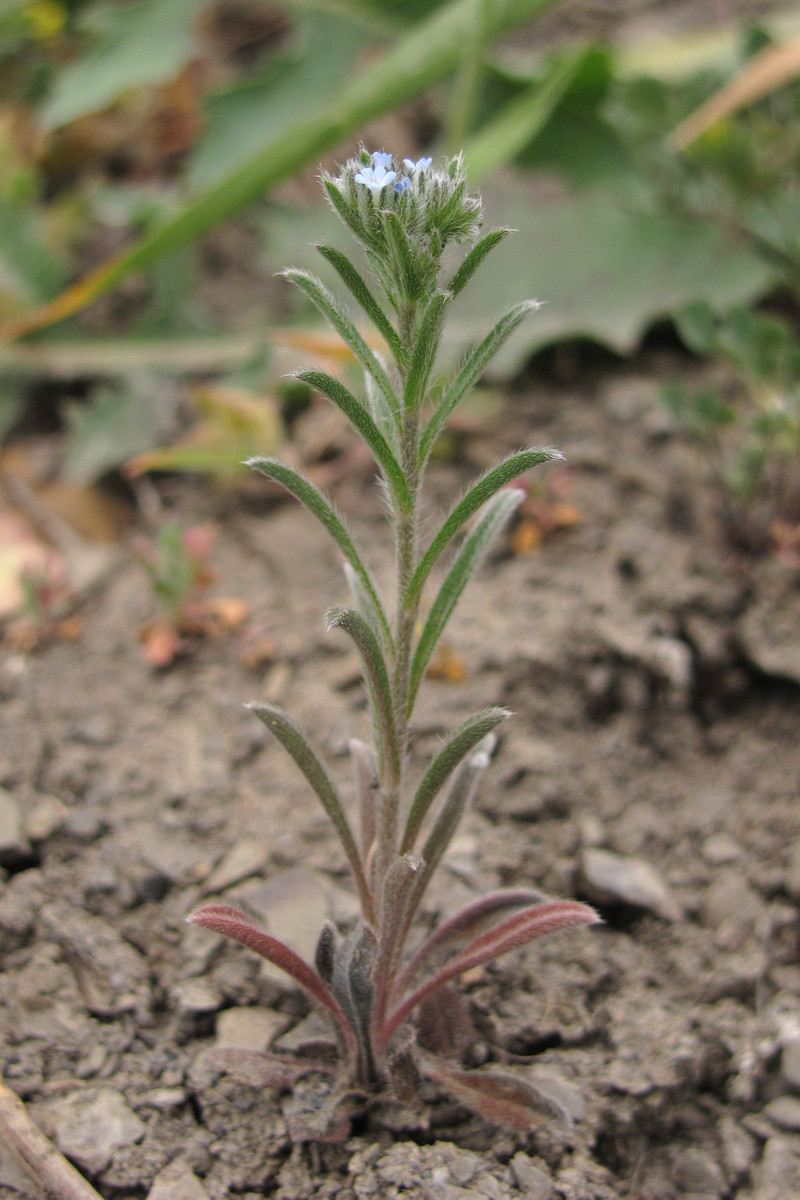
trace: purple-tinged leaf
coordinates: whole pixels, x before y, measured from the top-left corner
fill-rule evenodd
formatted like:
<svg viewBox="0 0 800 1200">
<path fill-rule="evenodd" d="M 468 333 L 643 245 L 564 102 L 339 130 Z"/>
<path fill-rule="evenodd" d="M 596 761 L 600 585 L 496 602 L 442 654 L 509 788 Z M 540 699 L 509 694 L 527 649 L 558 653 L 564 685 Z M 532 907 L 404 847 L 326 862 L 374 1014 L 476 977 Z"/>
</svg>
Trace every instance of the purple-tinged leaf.
<svg viewBox="0 0 800 1200">
<path fill-rule="evenodd" d="M 233 1047 L 212 1047 L 201 1055 L 202 1066 L 231 1076 L 239 1081 L 255 1088 L 271 1087 L 282 1092 L 291 1089 L 299 1079 L 306 1075 L 317 1073 L 332 1076 L 333 1072 L 330 1064 L 310 1059 L 304 1059 Z"/>
<path fill-rule="evenodd" d="M 398 977 L 393 987 L 393 997 L 398 998 L 402 996 L 424 967 L 453 947 L 482 932 L 488 922 L 496 920 L 504 911 L 532 906 L 547 901 L 548 897 L 535 889 L 518 888 L 493 892 L 479 898 L 467 905 L 438 927 L 434 931 L 419 948 Z"/>
<path fill-rule="evenodd" d="M 387 1019 L 377 1040 L 379 1050 L 386 1046 L 397 1026 L 402 1023 L 415 1007 L 444 984 L 460 974 L 541 937 L 572 927 L 597 923 L 600 919 L 594 910 L 581 902 L 565 900 L 537 904 L 514 915 L 477 937 L 401 1003 Z"/>
<path fill-rule="evenodd" d="M 451 1060 L 459 1061 L 476 1040 L 477 1034 L 464 996 L 451 985 L 443 985 L 434 996 L 429 996 L 422 1001 L 417 1012 L 415 1023 L 419 1045 L 427 1050 Z"/>
<path fill-rule="evenodd" d="M 349 1053 L 355 1060 L 357 1048 L 354 1033 L 339 1003 L 313 969 L 298 955 L 283 942 L 258 928 L 244 912 L 230 906 L 210 904 L 198 909 L 187 918 L 188 922 L 197 924 L 223 935 L 251 949 L 289 975 L 332 1015 L 343 1036 Z"/>
<path fill-rule="evenodd" d="M 381 933 L 374 973 L 375 992 L 373 1014 L 373 1028 L 379 1027 L 383 1020 L 390 993 L 393 975 L 404 946 L 404 932 L 407 927 L 406 917 L 413 891 L 423 864 L 420 859 L 412 855 L 404 855 L 393 862 L 385 877 L 381 905 Z"/>
<path fill-rule="evenodd" d="M 422 1060 L 423 1071 L 448 1091 L 451 1095 L 494 1124 L 521 1132 L 527 1132 L 543 1123 L 543 1119 L 554 1119 L 567 1128 L 571 1128 L 571 1118 L 564 1108 L 530 1082 L 505 1073 L 492 1071 L 464 1071 L 432 1055 L 425 1055 Z"/>
</svg>

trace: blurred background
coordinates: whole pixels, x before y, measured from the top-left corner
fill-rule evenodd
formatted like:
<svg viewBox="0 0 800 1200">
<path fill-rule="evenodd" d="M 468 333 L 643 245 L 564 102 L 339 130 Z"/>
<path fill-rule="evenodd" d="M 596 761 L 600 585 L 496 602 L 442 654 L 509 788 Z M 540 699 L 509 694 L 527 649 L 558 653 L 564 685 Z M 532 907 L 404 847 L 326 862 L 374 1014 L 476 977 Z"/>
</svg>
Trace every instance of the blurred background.
<svg viewBox="0 0 800 1200">
<path fill-rule="evenodd" d="M 315 434 L 296 420 L 315 402 L 285 374 L 311 357 L 347 372 L 345 349 L 275 272 L 289 264 L 327 273 L 311 242 L 345 239 L 322 200 L 316 174 L 365 146 L 407 156 L 463 152 L 471 179 L 484 195 L 488 222 L 519 230 L 491 259 L 455 311 L 447 351 L 452 361 L 485 329 L 488 316 L 527 296 L 547 303 L 507 344 L 469 422 L 511 402 L 493 389 L 535 369 L 574 374 L 599 355 L 631 359 L 658 339 L 723 369 L 722 384 L 696 389 L 664 378 L 663 403 L 667 417 L 709 445 L 731 504 L 765 505 L 756 542 L 779 520 L 786 554 L 797 554 L 800 355 L 797 324 L 800 281 L 800 17 L 795 6 L 756 0 L 455 0 L 432 2 L 203 0 L 3 0 L 0 17 L 0 620 L 25 619 L 23 645 L 103 569 L 101 547 L 117 544 L 133 524 L 162 528 L 163 479 L 188 473 L 234 491 L 248 486 L 240 461 L 253 452 L 277 451 L 319 465 L 322 483 L 353 465 L 332 446 L 320 409 Z M 163 546 L 138 547 L 147 570 L 158 560 L 180 592 L 199 569 L 174 529 Z"/>
</svg>

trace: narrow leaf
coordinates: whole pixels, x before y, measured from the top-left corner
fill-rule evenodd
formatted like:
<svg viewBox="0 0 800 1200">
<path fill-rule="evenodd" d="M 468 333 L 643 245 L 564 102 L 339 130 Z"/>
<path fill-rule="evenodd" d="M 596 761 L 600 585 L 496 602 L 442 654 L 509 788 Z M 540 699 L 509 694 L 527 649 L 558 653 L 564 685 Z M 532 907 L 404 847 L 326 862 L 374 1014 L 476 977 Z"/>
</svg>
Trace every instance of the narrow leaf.
<svg viewBox="0 0 800 1200">
<path fill-rule="evenodd" d="M 354 768 L 359 815 L 361 850 L 363 860 L 367 863 L 376 835 L 376 799 L 378 787 L 378 771 L 373 748 L 362 741 L 353 737 L 349 744 L 351 758 Z"/>
<path fill-rule="evenodd" d="M 366 371 L 373 377 L 389 403 L 394 410 L 399 410 L 400 403 L 387 374 L 376 355 L 369 347 L 337 299 L 316 277 L 305 271 L 291 268 L 280 273 L 303 291 L 341 336 Z"/>
<path fill-rule="evenodd" d="M 335 786 L 304 731 L 290 716 L 267 701 L 248 705 L 273 734 L 297 764 L 320 801 L 338 835 L 348 860 L 366 916 L 371 915 L 373 902 L 371 892 L 365 876 L 357 847 Z"/>
<path fill-rule="evenodd" d="M 334 539 L 363 586 L 374 612 L 376 620 L 382 631 L 385 642 L 391 647 L 393 643 L 389 625 L 375 585 L 360 556 L 349 532 L 332 505 L 314 485 L 301 474 L 276 458 L 259 457 L 248 460 L 247 465 L 279 483 L 314 514 Z"/>
<path fill-rule="evenodd" d="M 378 640 L 367 622 L 355 610 L 336 608 L 326 614 L 327 628 L 343 628 L 356 644 L 361 657 L 377 723 L 376 734 L 382 758 L 394 779 L 399 778 L 400 762 L 394 708 L 388 671 Z"/>
<path fill-rule="evenodd" d="M 314 1059 L 275 1054 L 228 1046 L 215 1046 L 199 1055 L 198 1065 L 221 1074 L 227 1074 L 239 1081 L 259 1090 L 268 1087 L 281 1091 L 289 1091 L 305 1074 L 332 1074 L 331 1064 Z"/>
<path fill-rule="evenodd" d="M 529 1081 L 502 1072 L 492 1071 L 463 1071 L 437 1056 L 425 1054 L 422 1059 L 424 1073 L 440 1084 L 453 1096 L 492 1123 L 524 1133 L 542 1124 L 542 1118 L 555 1119 L 568 1130 L 572 1125 L 571 1118 L 564 1107 Z"/>
<path fill-rule="evenodd" d="M 511 715 L 507 709 L 492 707 L 473 715 L 452 733 L 447 742 L 434 759 L 418 788 L 411 806 L 401 845 L 401 854 L 411 853 L 420 828 L 435 798 L 451 774 L 467 755 L 473 751 L 480 741 L 500 723 Z"/>
<path fill-rule="evenodd" d="M 406 998 L 389 1017 L 381 1033 L 380 1044 L 386 1045 L 393 1032 L 423 999 L 457 976 L 541 937 L 567 928 L 598 923 L 598 915 L 592 908 L 578 901 L 551 901 L 525 909 L 477 937 Z"/>
<path fill-rule="evenodd" d="M 286 973 L 331 1013 L 344 1038 L 349 1052 L 355 1056 L 357 1049 L 354 1034 L 339 1003 L 313 969 L 298 955 L 282 942 L 255 926 L 246 914 L 230 906 L 211 904 L 194 911 L 186 920 L 190 923 L 197 924 L 231 939 L 254 951 Z"/>
<path fill-rule="evenodd" d="M 473 349 L 438 403 L 424 430 L 421 440 L 419 456 L 420 465 L 425 462 L 448 417 L 467 392 L 477 383 L 493 356 L 526 316 L 540 307 L 540 301 L 528 300 L 516 305 L 502 317 L 479 345 Z"/>
<path fill-rule="evenodd" d="M 543 903 L 548 899 L 544 894 L 534 889 L 518 888 L 500 890 L 481 897 L 467 905 L 435 929 L 419 948 L 398 977 L 393 987 L 393 996 L 400 998 L 431 959 L 437 959 L 456 944 L 473 937 L 482 931 L 487 922 L 495 922 L 502 912 Z"/>
<path fill-rule="evenodd" d="M 338 250 L 325 244 L 318 244 L 316 248 L 334 268 L 351 293 L 385 340 L 396 360 L 398 366 L 402 371 L 407 365 L 408 355 L 405 347 L 393 326 L 361 275 L 348 258 Z"/>
<path fill-rule="evenodd" d="M 521 489 L 505 489 L 487 504 L 485 513 L 465 541 L 454 563 L 439 590 L 427 619 L 414 654 L 411 673 L 408 712 L 412 709 L 418 689 L 431 656 L 467 583 L 495 539 L 526 495 Z"/>
<path fill-rule="evenodd" d="M 405 384 L 404 399 L 404 407 L 410 411 L 416 411 L 424 401 L 429 379 L 434 365 L 442 334 L 445 310 L 450 297 L 447 293 L 437 292 L 428 303 L 416 334 L 414 347 Z"/>
<path fill-rule="evenodd" d="M 485 473 L 455 505 L 425 552 L 410 582 L 404 601 L 405 605 L 410 608 L 416 604 L 431 569 L 452 538 L 477 511 L 502 488 L 533 467 L 563 456 L 555 449 L 543 447 L 527 449 L 511 456 Z"/>
<path fill-rule="evenodd" d="M 396 859 L 386 873 L 381 900 L 381 913 L 379 926 L 381 933 L 375 965 L 374 981 L 375 989 L 374 1021 L 377 1028 L 382 1023 L 389 996 L 391 981 L 403 949 L 406 914 L 415 883 L 423 866 L 419 858 L 406 854 Z"/>
<path fill-rule="evenodd" d="M 471 279 L 486 257 L 512 230 L 501 228 L 486 234 L 469 252 L 447 286 L 447 290 L 454 299 L 464 288 Z"/>
<path fill-rule="evenodd" d="M 313 370 L 305 370 L 298 373 L 296 377 L 316 389 L 342 411 L 369 447 L 382 470 L 399 507 L 407 512 L 413 505 L 410 489 L 402 470 L 390 447 L 367 410 L 340 381 L 325 372 Z"/>
</svg>

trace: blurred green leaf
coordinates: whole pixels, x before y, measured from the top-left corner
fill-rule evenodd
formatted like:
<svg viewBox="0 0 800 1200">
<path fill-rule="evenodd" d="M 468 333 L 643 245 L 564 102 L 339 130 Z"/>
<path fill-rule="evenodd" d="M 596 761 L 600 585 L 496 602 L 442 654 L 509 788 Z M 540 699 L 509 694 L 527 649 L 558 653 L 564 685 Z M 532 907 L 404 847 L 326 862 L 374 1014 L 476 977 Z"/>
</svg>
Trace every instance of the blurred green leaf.
<svg viewBox="0 0 800 1200">
<path fill-rule="evenodd" d="M 369 40 L 361 27 L 348 21 L 345 13 L 337 16 L 320 13 L 303 14 L 298 19 L 291 45 L 267 71 L 209 99 L 207 106 L 207 130 L 190 161 L 185 181 L 189 190 L 198 191 L 213 185 L 233 171 L 270 141 L 284 134 L 292 125 L 323 105 L 347 77 L 359 53 Z"/>
<path fill-rule="evenodd" d="M 164 380 L 145 372 L 129 377 L 114 388 L 108 386 L 99 391 L 88 403 L 70 405 L 65 413 L 69 436 L 69 446 L 63 469 L 64 476 L 74 482 L 93 481 L 138 453 L 151 447 L 163 438 L 171 422 L 175 403 L 174 392 Z"/>
<path fill-rule="evenodd" d="M 495 362 L 503 372 L 514 372 L 533 350 L 566 337 L 586 337 L 603 343 L 623 354 L 634 350 L 648 325 L 695 301 L 706 301 L 715 312 L 727 310 L 733 303 L 746 303 L 763 294 L 775 277 L 770 268 L 754 251 L 732 242 L 717 221 L 672 218 L 624 209 L 606 194 L 590 193 L 538 204 L 529 184 L 506 190 L 484 188 L 488 223 L 520 230 L 492 254 L 480 271 L 483 289 L 476 287 L 455 302 L 450 330 L 461 348 L 483 334 L 487 326 L 487 295 L 494 313 L 528 295 L 545 302 L 541 310 L 509 339 Z"/>
<path fill-rule="evenodd" d="M 47 228 L 42 214 L 30 206 L 11 204 L 0 198 L 0 311 L 15 311 L 33 303 L 39 302 L 64 284 L 67 272 L 64 257 L 48 244 Z"/>
<path fill-rule="evenodd" d="M 83 116 L 106 108 L 123 92 L 131 88 L 159 84 L 173 77 L 192 56 L 197 45 L 191 28 L 203 5 L 196 0 L 147 0 L 134 4 L 106 4 L 101 14 L 105 28 L 98 44 L 61 73 L 50 97 L 43 108 L 40 117 L 44 129 L 53 129 Z"/>
</svg>

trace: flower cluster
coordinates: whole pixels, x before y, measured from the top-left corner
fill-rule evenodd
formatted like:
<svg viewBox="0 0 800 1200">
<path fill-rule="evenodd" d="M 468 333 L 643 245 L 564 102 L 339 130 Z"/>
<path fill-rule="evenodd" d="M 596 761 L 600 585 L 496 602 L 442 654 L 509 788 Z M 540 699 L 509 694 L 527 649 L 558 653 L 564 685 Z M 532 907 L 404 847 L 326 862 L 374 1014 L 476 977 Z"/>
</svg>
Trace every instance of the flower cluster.
<svg viewBox="0 0 800 1200">
<path fill-rule="evenodd" d="M 323 174 L 322 184 L 335 210 L 366 250 L 387 299 L 396 312 L 426 296 L 436 286 L 444 250 L 449 242 L 470 244 L 477 239 L 483 221 L 480 197 L 469 192 L 460 156 L 449 160 L 440 168 L 434 168 L 430 157 L 396 159 L 386 151 L 365 152 L 346 163 L 338 175 Z"/>
</svg>

